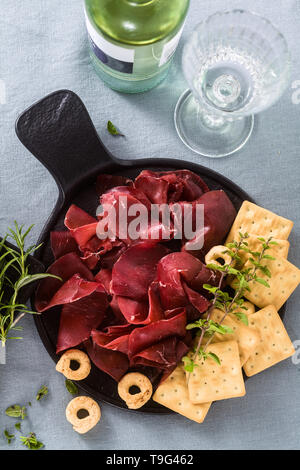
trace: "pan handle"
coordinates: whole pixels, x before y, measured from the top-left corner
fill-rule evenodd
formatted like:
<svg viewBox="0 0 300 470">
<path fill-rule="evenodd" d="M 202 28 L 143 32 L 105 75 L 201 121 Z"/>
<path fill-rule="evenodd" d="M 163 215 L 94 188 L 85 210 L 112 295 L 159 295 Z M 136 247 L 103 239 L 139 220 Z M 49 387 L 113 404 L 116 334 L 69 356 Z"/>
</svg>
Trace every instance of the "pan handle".
<svg viewBox="0 0 300 470">
<path fill-rule="evenodd" d="M 99 137 L 86 108 L 80 98 L 73 92 L 69 90 L 60 90 L 51 94 L 34 104 L 20 115 L 16 122 L 16 134 L 25 147 L 47 168 L 54 178 L 60 191 L 60 198 L 64 200 L 79 181 L 86 180 L 98 167 L 101 172 L 101 167 L 114 159 Z"/>
</svg>

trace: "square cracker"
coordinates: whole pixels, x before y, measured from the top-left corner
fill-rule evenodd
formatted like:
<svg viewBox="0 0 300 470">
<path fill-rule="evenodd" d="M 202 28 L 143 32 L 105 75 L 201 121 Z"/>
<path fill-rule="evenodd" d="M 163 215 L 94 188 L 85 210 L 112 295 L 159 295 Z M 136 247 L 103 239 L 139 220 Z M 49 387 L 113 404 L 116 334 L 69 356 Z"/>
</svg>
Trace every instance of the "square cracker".
<svg viewBox="0 0 300 470">
<path fill-rule="evenodd" d="M 287 259 L 289 250 L 290 244 L 287 240 L 284 240 L 276 238 L 272 238 L 272 240 L 278 244 L 276 245 L 270 245 L 270 249 L 267 250 L 267 254 L 275 258 L 279 257 Z M 245 240 L 248 244 L 248 248 L 252 251 L 261 251 L 262 247 L 262 243 L 258 239 L 261 235 L 249 233 L 249 237 Z M 239 255 L 244 263 L 248 260 L 251 255 L 247 253 L 240 249 Z M 235 239 L 235 241 L 239 241 L 239 235 L 237 232 Z M 227 243 L 232 242 L 234 238 L 230 239 L 228 235 Z"/>
<path fill-rule="evenodd" d="M 271 278 L 269 278 L 259 270 L 257 270 L 257 275 L 268 282 L 270 288 L 266 287 L 258 282 L 252 281 L 249 285 L 251 292 L 246 291 L 243 296 L 260 308 L 263 308 L 271 304 L 274 305 L 277 310 L 279 310 L 296 288 L 300 282 L 300 270 L 286 259 L 278 258 L 275 260 L 264 259 L 262 264 L 268 267 L 271 273 Z M 250 261 L 246 261 L 244 268 L 253 267 Z M 231 284 L 233 288 L 235 284 L 235 280 L 234 279 Z"/>
<path fill-rule="evenodd" d="M 227 241 L 231 241 L 238 236 L 239 232 L 245 233 L 245 232 L 257 234 L 262 237 L 274 237 L 283 240 L 287 240 L 291 231 L 293 226 L 293 222 L 259 206 L 248 201 L 244 201 L 238 213 L 227 238 Z"/>
<path fill-rule="evenodd" d="M 247 376 L 251 376 L 260 372 L 293 355 L 295 351 L 292 343 L 278 314 L 276 309 L 272 304 L 263 309 L 254 313 L 249 316 L 249 326 L 259 332 L 260 336 L 260 341 L 255 350 L 244 365 L 244 370 Z"/>
<path fill-rule="evenodd" d="M 209 357 L 204 361 L 199 358 L 195 361 L 197 365 L 194 370 L 190 375 L 188 383 L 189 397 L 191 402 L 195 404 L 207 403 L 213 401 L 242 396 L 246 394 L 245 389 L 240 360 L 237 341 L 228 341 L 210 344 L 208 348 L 208 352 L 212 352 L 218 356 L 222 365 L 218 365 L 213 359 Z"/>
<path fill-rule="evenodd" d="M 157 389 L 153 396 L 154 401 L 182 415 L 191 420 L 201 423 L 203 422 L 212 403 L 192 404 L 189 399 L 188 390 L 185 376 L 184 365 L 179 365 L 174 371 Z"/>
<path fill-rule="evenodd" d="M 233 315 L 229 313 L 222 323 L 226 326 L 230 327 L 234 332 L 225 334 L 215 333 L 212 340 L 211 344 L 219 342 L 232 341 L 236 341 L 238 344 L 239 353 L 240 357 L 241 365 L 245 363 L 253 351 L 257 346 L 260 340 L 260 335 L 252 328 L 251 328 L 240 321 Z M 211 320 L 218 322 L 223 318 L 224 314 L 221 310 L 214 308 L 211 314 Z M 244 310 L 240 311 L 244 313 L 248 313 Z M 210 345 L 207 349 L 210 350 Z"/>
</svg>

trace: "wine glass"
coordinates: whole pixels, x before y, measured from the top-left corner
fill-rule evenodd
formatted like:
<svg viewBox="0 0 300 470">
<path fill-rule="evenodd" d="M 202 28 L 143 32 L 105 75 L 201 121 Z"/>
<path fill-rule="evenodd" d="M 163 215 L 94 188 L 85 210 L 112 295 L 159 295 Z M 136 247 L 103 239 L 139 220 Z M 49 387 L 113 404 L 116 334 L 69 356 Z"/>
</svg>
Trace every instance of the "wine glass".
<svg viewBox="0 0 300 470">
<path fill-rule="evenodd" d="M 202 155 L 215 158 L 230 155 L 243 147 L 252 133 L 255 114 L 271 106 L 282 94 L 288 85 L 290 72 L 290 58 L 287 43 L 283 35 L 266 19 L 256 14 L 241 10 L 217 12 L 196 27 L 184 48 L 182 61 L 184 74 L 190 88 L 182 94 L 176 106 L 174 119 L 177 132 L 182 141 L 192 150 Z"/>
</svg>

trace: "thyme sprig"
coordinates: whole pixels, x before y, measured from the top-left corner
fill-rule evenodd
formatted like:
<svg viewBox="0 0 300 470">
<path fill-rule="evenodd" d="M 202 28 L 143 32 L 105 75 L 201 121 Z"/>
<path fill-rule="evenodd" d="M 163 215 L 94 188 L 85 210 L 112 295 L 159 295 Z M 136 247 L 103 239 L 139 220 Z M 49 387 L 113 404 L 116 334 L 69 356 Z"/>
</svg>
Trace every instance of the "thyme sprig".
<svg viewBox="0 0 300 470">
<path fill-rule="evenodd" d="M 208 356 L 216 360 L 212 355 L 214 353 L 208 353 L 207 349 L 213 338 L 216 333 L 226 334 L 232 332 L 228 327 L 224 327 L 223 323 L 228 314 L 233 314 L 244 323 L 248 325 L 248 319 L 245 313 L 241 312 L 240 309 L 245 310 L 243 296 L 246 291 L 251 291 L 250 286 L 251 281 L 257 282 L 268 288 L 270 287 L 267 281 L 257 275 L 260 270 L 267 278 L 271 278 L 271 273 L 268 267 L 263 264 L 263 260 L 273 260 L 276 259 L 266 253 L 272 246 L 277 244 L 271 237 L 266 240 L 262 237 L 258 238 L 262 245 L 261 251 L 256 251 L 250 250 L 247 240 L 249 233 L 239 233 L 240 240 L 227 244 L 225 253 L 231 257 L 230 263 L 223 265 L 209 264 L 207 267 L 221 273 L 219 283 L 217 287 L 208 284 L 204 284 L 204 288 L 214 296 L 207 314 L 206 319 L 201 319 L 191 324 L 187 325 L 187 330 L 198 327 L 200 331 L 197 345 L 192 356 L 185 356 L 183 359 L 185 370 L 190 373 L 194 371 L 196 357 L 206 360 Z M 234 294 L 231 296 L 228 292 L 221 290 L 225 277 L 229 275 L 234 276 Z M 210 320 L 214 307 L 222 310 L 224 314 L 219 323 Z M 250 267 L 245 267 L 240 256 L 241 250 L 249 255 Z M 204 347 L 202 347 L 203 341 L 205 336 L 210 336 Z M 220 362 L 219 357 L 216 362 Z"/>
<path fill-rule="evenodd" d="M 33 254 L 41 245 L 35 246 L 34 244 L 25 250 L 25 240 L 32 229 L 33 225 L 25 230 L 23 225 L 19 226 L 16 221 L 13 229 L 9 228 L 7 234 L 0 242 L 0 340 L 5 347 L 7 339 L 23 339 L 18 336 L 8 336 L 11 331 L 19 331 L 23 329 L 19 326 L 17 326 L 18 322 L 27 314 L 37 314 L 37 312 L 30 310 L 25 304 L 18 302 L 18 297 L 22 288 L 32 283 L 47 277 L 61 278 L 47 273 L 29 274 L 29 256 Z M 16 246 L 16 249 L 8 246 L 6 242 L 10 238 Z M 16 279 L 14 283 L 11 278 L 10 272 L 14 272 Z"/>
</svg>

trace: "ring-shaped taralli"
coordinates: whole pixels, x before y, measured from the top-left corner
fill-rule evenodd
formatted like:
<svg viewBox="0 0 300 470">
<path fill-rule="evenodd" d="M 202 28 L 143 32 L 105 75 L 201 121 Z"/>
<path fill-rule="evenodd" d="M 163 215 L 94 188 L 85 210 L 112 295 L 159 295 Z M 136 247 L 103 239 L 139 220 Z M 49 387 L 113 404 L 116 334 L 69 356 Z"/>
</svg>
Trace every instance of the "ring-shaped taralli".
<svg viewBox="0 0 300 470">
<path fill-rule="evenodd" d="M 80 350 L 74 349 L 70 349 L 63 354 L 60 358 L 56 366 L 56 370 L 64 375 L 67 379 L 79 381 L 85 379 L 89 374 L 91 369 L 91 365 L 90 360 L 86 353 Z M 75 361 L 79 364 L 79 368 L 74 371 L 71 367 L 71 361 Z"/>
<path fill-rule="evenodd" d="M 99 421 L 101 417 L 101 411 L 99 405 L 92 398 L 85 396 L 80 396 L 71 400 L 67 406 L 66 411 L 66 417 L 69 422 L 73 425 L 73 429 L 80 434 L 85 434 L 95 426 Z M 82 410 L 86 411 L 89 414 L 85 417 L 81 418 L 77 414 Z"/>
<path fill-rule="evenodd" d="M 224 246 L 220 245 L 212 247 L 209 252 L 205 255 L 205 261 L 206 265 L 210 264 L 214 264 L 220 266 L 221 266 L 221 263 L 216 260 L 221 259 L 225 260 L 224 261 L 224 264 L 230 264 L 232 260 L 231 256 L 227 253 L 223 253 L 229 249 Z"/>
<path fill-rule="evenodd" d="M 153 389 L 150 381 L 147 377 L 140 373 L 134 372 L 125 375 L 120 381 L 118 385 L 118 391 L 119 395 L 126 403 L 129 409 L 137 409 L 141 407 L 151 398 Z M 134 386 L 141 390 L 139 393 L 133 394 L 130 393 L 130 388 Z"/>
</svg>

